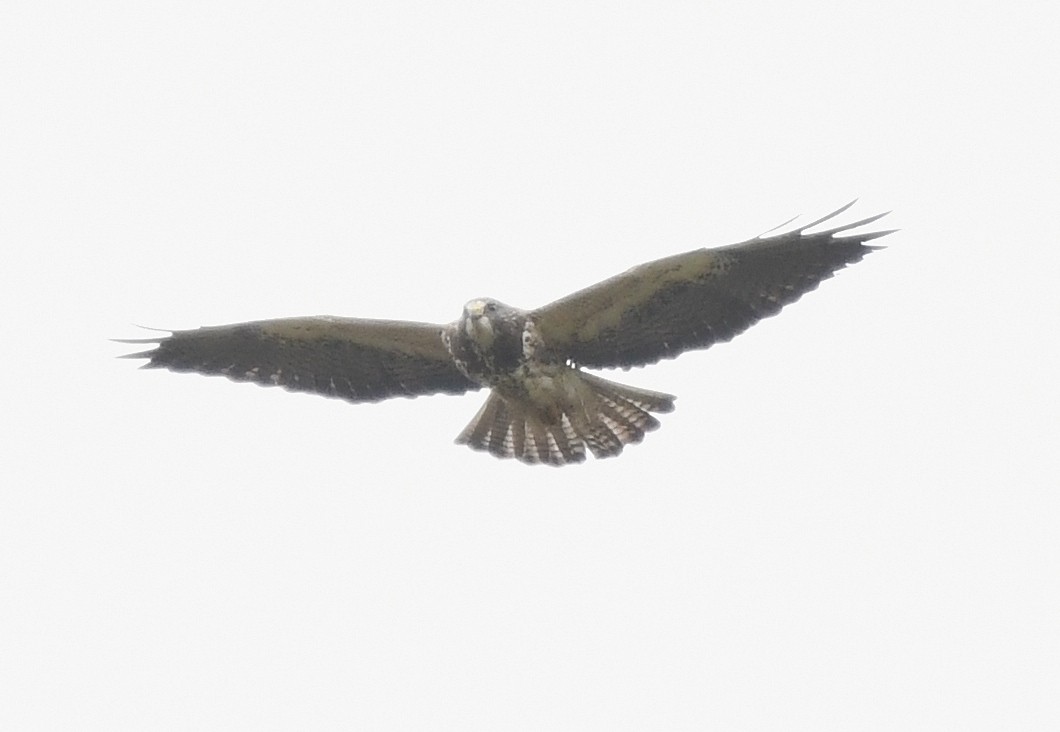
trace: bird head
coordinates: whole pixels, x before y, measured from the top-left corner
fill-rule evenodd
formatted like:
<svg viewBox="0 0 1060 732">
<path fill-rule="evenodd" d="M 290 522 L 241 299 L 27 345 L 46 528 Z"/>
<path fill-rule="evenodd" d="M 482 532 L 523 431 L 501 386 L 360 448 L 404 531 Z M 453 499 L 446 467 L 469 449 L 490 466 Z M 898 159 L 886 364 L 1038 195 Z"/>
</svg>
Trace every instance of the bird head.
<svg viewBox="0 0 1060 732">
<path fill-rule="evenodd" d="M 461 321 L 461 328 L 471 340 L 487 348 L 491 345 L 497 333 L 493 322 L 498 316 L 498 310 L 503 306 L 495 300 L 485 298 L 473 299 L 464 305 Z"/>
</svg>

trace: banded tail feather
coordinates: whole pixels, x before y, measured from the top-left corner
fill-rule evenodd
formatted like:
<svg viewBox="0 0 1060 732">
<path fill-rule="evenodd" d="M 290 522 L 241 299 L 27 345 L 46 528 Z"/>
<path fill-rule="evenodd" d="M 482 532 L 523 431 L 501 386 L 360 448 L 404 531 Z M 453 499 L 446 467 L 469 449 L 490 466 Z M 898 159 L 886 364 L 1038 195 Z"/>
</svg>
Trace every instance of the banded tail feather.
<svg viewBox="0 0 1060 732">
<path fill-rule="evenodd" d="M 511 399 L 494 390 L 477 414 L 456 439 L 457 443 L 504 458 L 515 458 L 525 463 L 539 463 L 556 466 L 585 461 L 587 448 L 597 458 L 618 456 L 627 444 L 639 443 L 648 432 L 658 428 L 661 424 L 651 413 L 671 412 L 674 407 L 674 396 L 620 384 L 584 372 L 571 370 L 564 373 L 556 388 L 547 395 L 549 405 L 544 409 L 531 409 L 526 401 Z"/>
</svg>

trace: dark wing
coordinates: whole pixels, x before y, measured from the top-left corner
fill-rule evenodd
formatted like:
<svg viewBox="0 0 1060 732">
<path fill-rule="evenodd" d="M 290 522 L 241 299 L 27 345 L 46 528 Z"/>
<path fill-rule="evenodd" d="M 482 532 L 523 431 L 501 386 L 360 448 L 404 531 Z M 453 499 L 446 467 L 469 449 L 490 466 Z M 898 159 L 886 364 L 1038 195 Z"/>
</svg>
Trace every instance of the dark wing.
<svg viewBox="0 0 1060 732">
<path fill-rule="evenodd" d="M 172 332 L 168 337 L 121 342 L 134 343 L 158 343 L 155 349 L 124 357 L 150 359 L 144 368 L 167 368 L 174 371 L 188 371 L 283 387 L 289 390 L 312 392 L 356 402 L 375 401 L 397 396 L 411 397 L 435 393 L 457 394 L 480 388 L 458 370 L 441 340 L 442 325 L 410 322 L 323 317 L 307 317 L 252 322 Z"/>
<path fill-rule="evenodd" d="M 540 335 L 556 356 L 586 367 L 632 367 L 674 357 L 687 350 L 708 347 L 717 342 L 726 342 L 763 318 L 773 315 L 846 265 L 858 261 L 875 248 L 864 243 L 893 232 L 882 231 L 838 237 L 839 233 L 876 221 L 885 214 L 810 234 L 807 230 L 839 215 L 854 202 L 827 216 L 790 232 L 714 249 L 700 249 L 647 263 L 531 312 Z"/>
</svg>

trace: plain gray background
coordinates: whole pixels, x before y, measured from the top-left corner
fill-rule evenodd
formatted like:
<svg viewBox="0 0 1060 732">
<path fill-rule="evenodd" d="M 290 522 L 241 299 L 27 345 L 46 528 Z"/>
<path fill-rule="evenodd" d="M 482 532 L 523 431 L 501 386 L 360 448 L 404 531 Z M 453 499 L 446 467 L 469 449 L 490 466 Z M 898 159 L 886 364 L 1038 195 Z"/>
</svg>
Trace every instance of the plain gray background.
<svg viewBox="0 0 1060 732">
<path fill-rule="evenodd" d="M 1058 441 L 1058 75 L 1055 3 L 179 3 L 7 1 L 0 8 L 0 228 L 4 385 L 0 418 L 0 726 L 7 729 L 1055 729 L 1060 711 L 1060 513 Z M 890 209 L 888 247 L 731 343 L 613 378 L 679 395 L 677 412 L 620 458 L 556 470 L 499 461 L 451 443 L 484 396 L 436 397 L 360 406 L 214 379 L 137 370 L 107 338 L 143 336 L 133 324 L 174 328 L 315 313 L 449 322 L 476 295 L 531 308 L 651 258 L 751 237 L 794 215 L 820 216 L 857 197 L 846 221 Z"/>
</svg>

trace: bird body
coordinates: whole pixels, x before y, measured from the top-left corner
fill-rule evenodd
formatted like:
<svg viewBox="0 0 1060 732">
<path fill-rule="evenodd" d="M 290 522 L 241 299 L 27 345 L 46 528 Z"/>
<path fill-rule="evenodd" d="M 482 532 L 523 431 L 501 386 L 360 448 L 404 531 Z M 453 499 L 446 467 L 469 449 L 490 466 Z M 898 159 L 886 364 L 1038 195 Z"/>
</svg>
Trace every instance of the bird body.
<svg viewBox="0 0 1060 732">
<path fill-rule="evenodd" d="M 643 264 L 538 309 L 522 310 L 485 297 L 467 302 L 459 318 L 448 325 L 322 316 L 261 321 L 172 332 L 170 336 L 124 342 L 157 344 L 152 350 L 126 356 L 149 359 L 145 367 L 219 375 L 359 402 L 438 393 L 458 394 L 482 388 L 491 390 L 486 403 L 455 441 L 500 457 L 514 457 L 526 463 L 561 465 L 585 460 L 587 448 L 596 457 L 612 457 L 660 425 L 653 414 L 672 411 L 675 397 L 606 380 L 583 369 L 638 367 L 727 340 L 794 301 L 839 270 L 875 249 L 865 243 L 891 231 L 836 236 L 879 219 L 883 214 L 817 232 L 807 231 L 848 209 L 850 205 L 793 231 L 717 248 L 695 250 Z"/>
<path fill-rule="evenodd" d="M 525 462 L 559 464 L 584 461 L 587 446 L 597 458 L 619 454 L 624 445 L 642 440 L 645 432 L 660 426 L 650 411 L 664 412 L 673 410 L 673 396 L 621 385 L 585 373 L 551 350 L 539 336 L 533 314 L 490 299 L 476 299 L 466 304 L 460 319 L 442 330 L 442 341 L 461 373 L 492 392 L 480 412 L 457 438 L 457 442 L 504 457 L 515 457 Z"/>
</svg>

